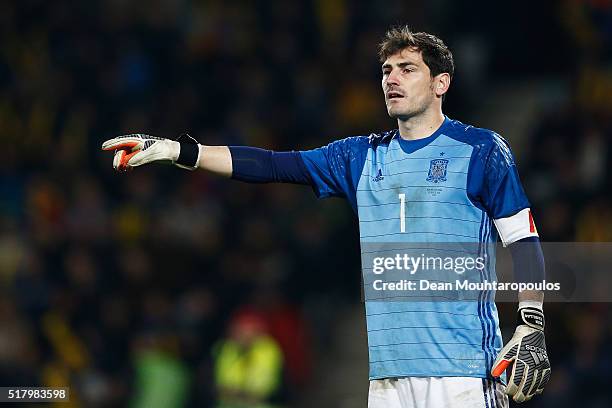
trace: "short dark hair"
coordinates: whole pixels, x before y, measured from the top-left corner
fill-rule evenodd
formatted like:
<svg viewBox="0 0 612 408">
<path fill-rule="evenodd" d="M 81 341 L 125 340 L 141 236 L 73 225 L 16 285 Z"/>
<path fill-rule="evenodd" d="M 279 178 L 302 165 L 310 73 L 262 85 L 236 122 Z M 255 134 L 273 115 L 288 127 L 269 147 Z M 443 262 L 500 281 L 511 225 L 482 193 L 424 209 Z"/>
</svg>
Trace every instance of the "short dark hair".
<svg viewBox="0 0 612 408">
<path fill-rule="evenodd" d="M 411 48 L 421 52 L 424 63 L 429 67 L 432 77 L 442 73 L 448 73 L 452 79 L 454 72 L 454 63 L 452 53 L 440 38 L 428 33 L 422 32 L 413 33 L 407 25 L 394 27 L 387 31 L 383 40 L 379 46 L 379 56 L 381 63 L 391 56 L 407 48 Z"/>
</svg>

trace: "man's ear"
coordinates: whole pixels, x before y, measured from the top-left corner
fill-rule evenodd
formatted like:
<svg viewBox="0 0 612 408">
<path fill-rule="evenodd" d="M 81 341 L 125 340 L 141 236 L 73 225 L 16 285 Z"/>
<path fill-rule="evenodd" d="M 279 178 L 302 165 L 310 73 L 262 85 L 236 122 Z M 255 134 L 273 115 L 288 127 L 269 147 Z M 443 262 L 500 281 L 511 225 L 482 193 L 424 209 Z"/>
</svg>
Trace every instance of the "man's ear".
<svg viewBox="0 0 612 408">
<path fill-rule="evenodd" d="M 450 86 L 451 78 L 450 80 L 450 75 L 447 73 L 441 73 L 434 78 L 434 91 L 436 95 L 436 96 L 440 97 L 444 95 L 448 90 Z"/>
</svg>

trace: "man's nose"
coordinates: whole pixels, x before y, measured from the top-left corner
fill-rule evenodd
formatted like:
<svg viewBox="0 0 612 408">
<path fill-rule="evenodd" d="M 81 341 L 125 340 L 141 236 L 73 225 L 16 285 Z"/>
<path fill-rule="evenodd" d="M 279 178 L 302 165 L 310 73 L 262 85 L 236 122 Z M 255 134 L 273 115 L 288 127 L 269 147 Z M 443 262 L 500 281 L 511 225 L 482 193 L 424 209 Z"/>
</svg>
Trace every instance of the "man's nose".
<svg viewBox="0 0 612 408">
<path fill-rule="evenodd" d="M 396 71 L 397 70 L 392 70 L 389 74 L 386 81 L 387 85 L 397 85 L 399 84 L 398 75 Z"/>
</svg>

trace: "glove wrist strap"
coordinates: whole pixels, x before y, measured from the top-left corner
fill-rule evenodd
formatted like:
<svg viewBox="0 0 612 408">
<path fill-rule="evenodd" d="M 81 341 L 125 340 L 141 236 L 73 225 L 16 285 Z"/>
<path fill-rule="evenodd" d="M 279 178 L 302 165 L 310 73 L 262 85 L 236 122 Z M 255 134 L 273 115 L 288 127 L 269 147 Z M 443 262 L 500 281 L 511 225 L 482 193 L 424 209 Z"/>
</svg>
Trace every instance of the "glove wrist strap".
<svg viewBox="0 0 612 408">
<path fill-rule="evenodd" d="M 544 330 L 545 322 L 544 315 L 542 311 L 536 308 L 532 307 L 523 307 L 518 310 L 517 325 L 526 325 L 535 329 L 543 331 Z"/>
<path fill-rule="evenodd" d="M 199 156 L 200 150 L 198 142 L 193 138 L 187 134 L 183 134 L 178 137 L 176 141 L 180 143 L 180 148 L 179 155 L 175 163 L 179 167 L 190 170 L 195 170 L 198 166 Z"/>
</svg>

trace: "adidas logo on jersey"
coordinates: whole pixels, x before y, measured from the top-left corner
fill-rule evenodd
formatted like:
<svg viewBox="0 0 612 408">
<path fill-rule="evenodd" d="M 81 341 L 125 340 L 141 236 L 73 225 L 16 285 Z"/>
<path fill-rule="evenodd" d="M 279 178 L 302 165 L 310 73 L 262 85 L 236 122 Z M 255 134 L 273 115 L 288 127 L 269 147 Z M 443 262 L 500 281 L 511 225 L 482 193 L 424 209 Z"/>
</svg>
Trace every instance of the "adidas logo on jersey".
<svg viewBox="0 0 612 408">
<path fill-rule="evenodd" d="M 383 180 L 384 178 L 383 174 L 382 176 L 382 171 L 383 170 L 379 169 L 377 175 L 374 177 L 372 179 L 373 182 L 379 182 Z"/>
</svg>

